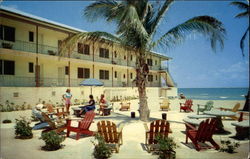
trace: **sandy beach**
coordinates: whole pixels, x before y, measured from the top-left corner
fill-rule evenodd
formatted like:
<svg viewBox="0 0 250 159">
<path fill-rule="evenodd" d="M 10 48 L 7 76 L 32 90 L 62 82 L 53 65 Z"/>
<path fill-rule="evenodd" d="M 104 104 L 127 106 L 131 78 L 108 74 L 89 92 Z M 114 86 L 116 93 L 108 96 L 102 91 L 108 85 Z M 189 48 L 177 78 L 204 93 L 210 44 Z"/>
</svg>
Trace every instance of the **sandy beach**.
<svg viewBox="0 0 250 159">
<path fill-rule="evenodd" d="M 41 134 L 41 130 L 33 130 L 34 137 L 32 139 L 26 140 L 15 139 L 14 128 L 15 123 L 9 124 L 1 124 L 1 159 L 30 159 L 34 158 L 45 159 L 52 159 L 56 158 L 65 159 L 73 158 L 78 159 L 92 159 L 93 145 L 90 141 L 94 141 L 94 137 L 82 137 L 78 140 L 75 140 L 75 135 L 73 132 L 70 137 L 65 139 L 63 143 L 64 147 L 58 151 L 48 152 L 41 150 L 41 148 L 44 144 L 43 140 L 38 140 Z M 170 126 L 173 132 L 170 136 L 174 138 L 179 147 L 176 150 L 176 159 L 204 159 L 208 158 L 221 159 L 247 159 L 249 147 L 249 140 L 235 140 L 242 145 L 237 149 L 237 153 L 230 154 L 212 149 L 203 150 L 199 152 L 194 149 L 191 142 L 185 145 L 185 126 L 183 120 L 187 115 L 196 114 L 197 112 L 197 104 L 205 104 L 207 100 L 194 100 L 194 112 L 189 113 L 179 112 L 179 103 L 184 101 L 177 99 L 170 100 L 171 104 L 171 111 L 163 111 L 159 110 L 159 104 L 160 100 L 158 99 L 149 98 L 148 103 L 150 110 L 150 121 L 160 119 L 162 113 L 167 113 L 167 119 L 170 123 Z M 119 111 L 119 102 L 114 104 L 114 112 L 109 116 L 102 116 L 96 115 L 93 125 L 91 124 L 90 130 L 97 131 L 96 123 L 101 120 L 108 120 L 112 121 L 118 125 L 124 124 L 123 133 L 123 145 L 121 145 L 119 153 L 113 153 L 111 159 L 136 159 L 140 158 L 151 159 L 157 159 L 158 155 L 153 155 L 145 150 L 145 131 L 142 120 L 139 122 L 137 108 L 138 110 L 138 100 L 133 100 L 131 103 L 131 111 Z M 234 120 L 223 120 L 224 128 L 231 133 L 227 135 L 214 135 L 213 137 L 219 145 L 221 139 L 227 139 L 227 138 L 235 135 L 235 127 L 231 125 Z M 5 119 L 10 119 L 13 123 L 15 118 L 22 116 L 31 117 L 31 110 L 25 110 L 27 111 L 7 112 L 1 112 L 1 123 Z M 227 100 L 214 100 L 214 107 L 217 108 L 221 107 L 232 108 L 238 101 L 241 105 L 240 110 L 244 105 L 245 101 Z M 136 118 L 134 119 L 130 118 L 130 112 L 132 111 L 136 112 Z M 31 125 L 36 124 L 33 121 Z"/>
</svg>

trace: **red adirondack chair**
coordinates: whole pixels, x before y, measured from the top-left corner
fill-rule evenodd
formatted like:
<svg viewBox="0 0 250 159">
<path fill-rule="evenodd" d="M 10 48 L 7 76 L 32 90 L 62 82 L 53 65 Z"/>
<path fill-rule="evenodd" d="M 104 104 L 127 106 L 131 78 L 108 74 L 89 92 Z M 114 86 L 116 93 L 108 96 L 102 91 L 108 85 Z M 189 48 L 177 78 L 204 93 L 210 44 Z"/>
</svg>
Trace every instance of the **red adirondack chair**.
<svg viewBox="0 0 250 159">
<path fill-rule="evenodd" d="M 186 143 L 188 143 L 188 138 L 190 138 L 195 147 L 197 151 L 201 151 L 200 150 L 205 148 L 205 147 L 202 147 L 199 143 L 204 143 L 207 141 L 209 141 L 217 151 L 220 148 L 218 144 L 214 141 L 212 137 L 215 131 L 216 123 L 216 119 L 212 118 L 201 122 L 199 126 L 198 130 L 191 125 L 187 123 L 185 124 L 186 126 Z M 211 148 L 211 146 L 206 146 L 206 147 L 207 148 Z"/>
<path fill-rule="evenodd" d="M 67 137 L 69 137 L 71 131 L 78 133 L 76 135 L 76 140 L 78 140 L 80 136 L 80 134 L 84 134 L 92 136 L 94 133 L 94 132 L 89 130 L 89 128 L 95 116 L 95 115 L 94 111 L 90 111 L 86 113 L 84 118 L 78 122 L 78 127 L 75 127 L 71 126 L 71 120 L 69 119 L 67 119 Z"/>
<path fill-rule="evenodd" d="M 184 102 L 186 103 L 180 103 L 180 113 L 182 109 L 183 110 L 185 111 L 183 112 L 188 112 L 192 111 L 193 113 L 193 109 L 191 108 L 193 104 L 193 103 L 192 99 L 188 99 Z"/>
</svg>

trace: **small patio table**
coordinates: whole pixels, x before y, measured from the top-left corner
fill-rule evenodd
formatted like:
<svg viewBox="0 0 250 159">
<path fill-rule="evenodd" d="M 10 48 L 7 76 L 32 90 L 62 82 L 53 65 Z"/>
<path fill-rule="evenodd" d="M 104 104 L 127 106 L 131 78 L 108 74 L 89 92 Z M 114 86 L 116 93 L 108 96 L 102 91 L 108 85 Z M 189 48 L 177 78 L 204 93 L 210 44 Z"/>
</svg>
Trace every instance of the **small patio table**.
<svg viewBox="0 0 250 159">
<path fill-rule="evenodd" d="M 223 111 L 215 109 L 214 109 L 210 111 L 204 111 L 204 114 L 216 116 L 217 123 L 216 126 L 216 133 L 221 134 L 225 134 L 227 132 L 224 128 L 224 125 L 223 125 L 221 117 L 230 116 L 235 116 L 236 114 L 235 112 L 227 111 Z"/>
<path fill-rule="evenodd" d="M 245 121 L 231 123 L 234 127 L 235 125 L 236 133 L 236 138 L 241 139 L 250 138 L 249 135 L 249 126 L 250 128 L 249 120 L 243 120 Z"/>
<path fill-rule="evenodd" d="M 188 115 L 187 117 L 191 119 L 203 119 L 210 118 L 214 118 L 217 116 L 209 115 L 201 114 L 203 115 Z"/>
</svg>

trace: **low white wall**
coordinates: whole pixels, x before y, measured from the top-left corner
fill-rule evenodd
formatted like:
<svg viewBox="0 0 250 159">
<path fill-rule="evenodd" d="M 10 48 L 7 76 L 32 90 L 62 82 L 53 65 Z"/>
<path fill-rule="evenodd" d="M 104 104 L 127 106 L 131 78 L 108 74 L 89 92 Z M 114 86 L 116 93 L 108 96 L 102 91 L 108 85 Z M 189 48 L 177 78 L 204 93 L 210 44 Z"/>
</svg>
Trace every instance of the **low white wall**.
<svg viewBox="0 0 250 159">
<path fill-rule="evenodd" d="M 0 87 L 0 104 L 1 104 L 5 105 L 5 103 L 7 99 L 10 103 L 14 103 L 16 105 L 21 105 L 25 102 L 30 105 L 33 106 L 44 101 L 47 103 L 49 102 L 53 104 L 60 103 L 58 104 L 64 103 L 62 100 L 62 96 L 65 92 L 68 87 Z M 96 101 L 98 97 L 99 99 L 101 94 L 105 94 L 107 100 L 111 100 L 115 97 L 119 99 L 125 99 L 125 97 L 138 97 L 138 89 L 135 87 L 92 87 L 92 93 Z M 73 104 L 75 99 L 80 99 L 80 101 L 84 100 L 88 101 L 88 97 L 91 92 L 91 87 L 70 87 L 72 95 L 73 95 L 72 100 Z M 158 99 L 160 95 L 160 88 L 156 87 L 148 87 L 147 90 L 147 95 L 148 99 Z M 155 100 L 150 100 L 153 101 Z"/>
</svg>

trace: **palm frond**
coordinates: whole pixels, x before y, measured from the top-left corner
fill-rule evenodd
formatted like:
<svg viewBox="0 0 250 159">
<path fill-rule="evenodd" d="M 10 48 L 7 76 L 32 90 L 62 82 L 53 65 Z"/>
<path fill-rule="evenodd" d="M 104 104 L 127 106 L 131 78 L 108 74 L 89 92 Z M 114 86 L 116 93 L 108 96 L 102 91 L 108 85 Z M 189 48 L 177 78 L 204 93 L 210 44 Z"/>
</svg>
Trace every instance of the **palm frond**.
<svg viewBox="0 0 250 159">
<path fill-rule="evenodd" d="M 150 29 L 149 33 L 152 37 L 153 35 L 154 34 L 156 30 L 158 25 L 159 25 L 160 20 L 162 19 L 166 12 L 169 8 L 170 6 L 174 1 L 175 0 L 165 0 L 165 2 L 157 14 L 154 20 L 152 20 L 152 22 L 150 26 L 151 26 Z"/>
<path fill-rule="evenodd" d="M 248 18 L 249 16 L 249 11 L 244 12 L 240 13 L 235 16 L 237 18 L 241 18 L 245 17 Z"/>
<path fill-rule="evenodd" d="M 124 6 L 117 2 L 113 0 L 101 0 L 96 2 L 95 2 L 88 6 L 84 9 L 84 14 L 87 19 L 92 22 L 103 18 L 107 20 L 105 21 L 116 21 L 119 17 L 120 14 L 122 14 Z"/>
<path fill-rule="evenodd" d="M 246 38 L 247 34 L 249 31 L 249 27 L 248 27 L 245 32 L 243 36 L 240 41 L 240 47 L 242 52 L 242 56 L 244 56 L 244 42 Z"/>
<path fill-rule="evenodd" d="M 243 2 L 235 1 L 233 2 L 230 3 L 230 4 L 235 6 L 239 8 L 240 9 L 244 9 L 245 11 L 245 9 L 248 10 L 249 10 L 249 4 Z"/>
<path fill-rule="evenodd" d="M 123 38 L 124 39 L 131 39 L 133 38 L 140 41 L 142 43 L 144 43 L 144 40 L 148 38 L 148 34 L 143 25 L 141 22 L 136 10 L 136 7 L 132 5 L 129 5 L 126 9 L 121 17 L 120 21 L 118 25 L 118 29 L 117 34 Z M 133 37 L 137 36 L 136 37 L 136 38 Z"/>
<path fill-rule="evenodd" d="M 91 41 L 95 42 L 99 42 L 107 44 L 107 45 L 115 43 L 119 43 L 121 42 L 120 38 L 117 37 L 112 34 L 106 32 L 102 32 L 98 31 L 96 32 L 83 32 L 73 35 L 70 36 L 63 40 L 63 41 L 60 48 L 59 54 L 62 56 L 68 53 L 73 51 L 77 45 L 75 45 L 79 42 Z"/>
<path fill-rule="evenodd" d="M 158 45 L 163 45 L 169 48 L 178 44 L 182 43 L 189 34 L 195 34 L 199 33 L 209 38 L 211 43 L 211 47 L 215 52 L 216 50 L 216 44 L 219 43 L 221 48 L 222 49 L 224 45 L 224 40 L 226 32 L 221 22 L 214 18 L 209 16 L 199 16 L 191 19 L 173 28 L 166 33 L 160 38 L 156 41 L 151 44 L 150 48 L 152 48 Z"/>
</svg>

